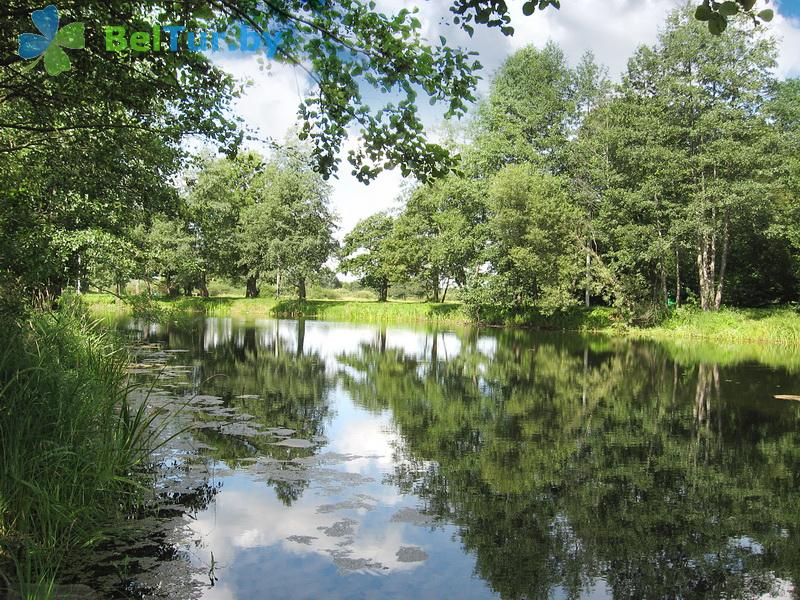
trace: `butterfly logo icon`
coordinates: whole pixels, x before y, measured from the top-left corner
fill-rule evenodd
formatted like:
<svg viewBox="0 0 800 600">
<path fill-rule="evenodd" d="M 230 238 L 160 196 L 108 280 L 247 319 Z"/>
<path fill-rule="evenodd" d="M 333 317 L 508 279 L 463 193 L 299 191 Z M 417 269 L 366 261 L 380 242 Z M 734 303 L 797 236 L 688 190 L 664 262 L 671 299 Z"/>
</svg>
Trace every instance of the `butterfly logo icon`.
<svg viewBox="0 0 800 600">
<path fill-rule="evenodd" d="M 53 5 L 49 5 L 43 9 L 34 11 L 31 16 L 33 23 L 41 34 L 25 33 L 18 36 L 19 47 L 18 55 L 27 60 L 36 59 L 33 63 L 25 66 L 22 71 L 30 71 L 43 59 L 45 70 L 50 76 L 55 76 L 71 68 L 71 61 L 62 48 L 73 49 L 81 49 L 85 48 L 84 24 L 75 22 L 65 26 L 59 30 L 59 16 L 57 8 Z"/>
</svg>

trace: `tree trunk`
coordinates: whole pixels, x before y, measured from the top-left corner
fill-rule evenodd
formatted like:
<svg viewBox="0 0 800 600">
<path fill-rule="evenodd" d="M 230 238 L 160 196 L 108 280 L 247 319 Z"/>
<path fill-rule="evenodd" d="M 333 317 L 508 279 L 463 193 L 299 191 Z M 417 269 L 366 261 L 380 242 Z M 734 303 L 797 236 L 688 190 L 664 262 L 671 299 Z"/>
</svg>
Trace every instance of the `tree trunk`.
<svg viewBox="0 0 800 600">
<path fill-rule="evenodd" d="M 444 303 L 449 287 L 450 281 L 449 277 L 446 281 L 446 283 L 443 294 L 441 299 L 441 303 Z"/>
<path fill-rule="evenodd" d="M 588 308 L 591 306 L 590 301 L 591 269 L 591 255 L 588 249 L 588 243 L 587 245 L 587 251 L 585 259 L 585 273 L 586 277 L 585 298 L 585 307 Z"/>
<path fill-rule="evenodd" d="M 722 251 L 720 259 L 719 275 L 716 287 L 714 302 L 714 309 L 718 310 L 721 308 L 726 271 L 729 248 L 729 217 L 726 215 L 724 223 L 722 246 Z"/>
<path fill-rule="evenodd" d="M 439 302 L 439 279 L 438 274 L 431 279 L 432 287 L 432 302 Z"/>
<path fill-rule="evenodd" d="M 207 278 L 205 273 L 203 273 L 199 282 L 198 287 L 201 297 L 207 298 L 209 297 L 209 293 L 207 285 Z"/>
<path fill-rule="evenodd" d="M 254 298 L 258 297 L 259 293 L 259 289 L 257 286 L 257 278 L 254 276 L 249 276 L 246 281 L 246 298 Z"/>
<path fill-rule="evenodd" d="M 681 286 L 680 263 L 680 255 L 679 250 L 676 249 L 676 286 L 675 303 L 676 307 L 680 307 L 681 303 Z"/>
<path fill-rule="evenodd" d="M 717 251 L 717 232 L 705 233 L 699 238 L 699 246 L 697 254 L 697 261 L 699 276 L 701 308 L 705 311 L 717 310 L 721 307 L 729 248 L 729 218 L 726 214 L 724 221 L 722 233 L 722 247 L 720 252 Z M 712 211 L 712 223 L 716 218 L 716 211 Z M 716 268 L 719 259 L 719 269 Z"/>
<path fill-rule="evenodd" d="M 383 280 L 380 287 L 379 292 L 379 302 L 386 302 L 388 298 L 388 282 L 385 280 Z"/>
<path fill-rule="evenodd" d="M 302 301 L 306 300 L 306 281 L 305 277 L 300 277 L 297 284 L 298 290 L 298 299 Z"/>
<path fill-rule="evenodd" d="M 703 233 L 698 241 L 697 258 L 699 281 L 700 301 L 702 310 L 709 311 L 713 309 L 713 300 L 715 289 L 716 238 L 714 234 Z"/>
<path fill-rule="evenodd" d="M 276 288 L 275 295 L 276 299 L 280 297 L 281 287 L 281 273 L 279 269 L 276 273 Z"/>
</svg>

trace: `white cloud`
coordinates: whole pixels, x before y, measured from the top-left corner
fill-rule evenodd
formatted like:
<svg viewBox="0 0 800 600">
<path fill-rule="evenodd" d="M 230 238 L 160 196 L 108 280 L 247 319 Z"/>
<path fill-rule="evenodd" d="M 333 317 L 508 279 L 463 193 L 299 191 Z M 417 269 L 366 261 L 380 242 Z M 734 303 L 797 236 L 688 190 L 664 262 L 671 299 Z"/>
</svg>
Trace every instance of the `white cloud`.
<svg viewBox="0 0 800 600">
<path fill-rule="evenodd" d="M 346 160 L 346 151 L 341 154 L 342 161 L 337 179 L 331 179 L 333 189 L 332 204 L 338 215 L 340 228 L 336 235 L 340 239 L 355 226 L 358 221 L 374 213 L 392 209 L 397 205 L 397 201 L 404 179 L 398 170 L 384 171 L 372 182 L 368 185 L 362 184 L 351 173 L 350 165 Z"/>
<path fill-rule="evenodd" d="M 680 0 L 612 0 L 604 2 L 600 11 L 596 0 L 571 0 L 563 3 L 560 10 L 546 10 L 526 19 L 520 14 L 516 15 L 517 25 L 513 43 L 515 49 L 531 44 L 541 48 L 548 40 L 553 40 L 563 48 L 569 61 L 574 64 L 586 50 L 592 50 L 599 62 L 607 65 L 612 76 L 616 77 L 625 69 L 628 59 L 639 45 L 655 43 L 658 34 L 658 30 L 668 12 L 684 3 Z"/>
<path fill-rule="evenodd" d="M 237 99 L 234 110 L 259 137 L 282 139 L 289 128 L 296 122 L 298 105 L 307 89 L 305 74 L 292 65 L 277 63 L 272 63 L 269 70 L 261 70 L 258 60 L 252 55 L 239 56 L 224 53 L 220 58 L 212 57 L 218 65 L 242 81 L 250 80 L 253 84 L 246 88 L 241 98 Z"/>
<path fill-rule="evenodd" d="M 779 11 L 770 27 L 780 41 L 777 73 L 779 77 L 796 77 L 800 76 L 800 18 L 792 18 L 781 15 Z M 789 1 L 798 1 L 796 0 L 784 0 L 788 6 Z M 778 9 L 780 12 L 780 4 Z"/>
</svg>

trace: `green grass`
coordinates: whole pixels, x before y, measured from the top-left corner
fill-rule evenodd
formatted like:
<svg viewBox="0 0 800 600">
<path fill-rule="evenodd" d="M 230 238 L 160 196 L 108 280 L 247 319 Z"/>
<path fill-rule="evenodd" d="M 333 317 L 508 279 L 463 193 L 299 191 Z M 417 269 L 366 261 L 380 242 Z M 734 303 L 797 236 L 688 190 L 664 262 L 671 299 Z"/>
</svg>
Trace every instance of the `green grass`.
<svg viewBox="0 0 800 600">
<path fill-rule="evenodd" d="M 116 349 L 107 335 L 74 310 L 37 314 L 0 323 L 0 532 L 0 571 L 19 588 L 23 598 L 50 598 L 60 568 L 73 552 L 82 552 L 98 540 L 115 519 L 139 502 L 143 489 L 140 470 L 149 459 L 152 429 L 143 408 L 135 410 L 128 406 L 125 369 L 128 357 Z"/>
<path fill-rule="evenodd" d="M 716 312 L 704 312 L 695 308 L 679 308 L 656 327 L 632 330 L 633 335 L 655 339 L 710 339 L 721 342 L 734 343 L 760 342 L 797 345 L 800 341 L 800 313 L 791 308 L 757 309 L 740 309 L 726 308 Z"/>
<path fill-rule="evenodd" d="M 550 316 L 531 312 L 509 316 L 485 306 L 480 313 L 482 322 L 516 327 L 554 330 L 593 331 L 654 339 L 704 339 L 730 343 L 760 342 L 786 344 L 800 344 L 800 312 L 791 308 L 755 309 L 725 309 L 715 312 L 706 312 L 690 307 L 676 309 L 658 325 L 646 328 L 628 327 L 615 318 L 613 308 L 599 307 L 588 310 L 580 308 Z M 475 322 L 461 304 L 456 302 L 439 303 L 395 301 L 385 302 L 337 299 L 290 300 L 267 297 L 251 299 L 227 297 L 198 298 L 194 297 L 171 300 L 154 300 L 149 303 L 155 316 L 173 317 L 189 313 L 217 316 L 311 318 L 339 321 L 460 324 Z M 94 315 L 132 314 L 141 306 L 104 294 L 88 294 L 84 297 Z"/>
<path fill-rule="evenodd" d="M 147 302 L 143 300 L 127 298 L 123 301 L 109 294 L 86 294 L 83 299 L 94 316 L 101 317 L 128 314 L 160 318 L 173 318 L 182 314 L 202 314 L 211 316 L 308 318 L 315 318 L 337 321 L 387 322 L 434 322 L 456 324 L 466 323 L 470 320 L 459 303 L 441 303 L 392 301 L 383 303 L 369 300 L 319 299 L 302 301 L 283 299 L 277 300 L 273 297 L 263 297 L 250 299 L 229 297 L 158 299 Z"/>
<path fill-rule="evenodd" d="M 257 298 L 225 297 L 181 297 L 173 299 L 126 296 L 123 300 L 110 294 L 87 294 L 82 297 L 90 312 L 99 318 L 127 315 L 139 316 L 156 320 L 173 319 L 188 315 L 227 316 L 250 318 L 313 318 L 335 321 L 364 322 L 466 324 L 475 322 L 459 302 L 390 301 L 386 302 L 348 298 L 320 298 L 303 301 L 265 296 Z M 547 316 L 535 313 L 510 317 L 483 310 L 482 322 L 486 324 L 500 324 L 519 327 L 559 330 L 605 330 L 615 326 L 610 308 L 596 308 L 589 311 L 578 309 L 562 314 Z"/>
</svg>

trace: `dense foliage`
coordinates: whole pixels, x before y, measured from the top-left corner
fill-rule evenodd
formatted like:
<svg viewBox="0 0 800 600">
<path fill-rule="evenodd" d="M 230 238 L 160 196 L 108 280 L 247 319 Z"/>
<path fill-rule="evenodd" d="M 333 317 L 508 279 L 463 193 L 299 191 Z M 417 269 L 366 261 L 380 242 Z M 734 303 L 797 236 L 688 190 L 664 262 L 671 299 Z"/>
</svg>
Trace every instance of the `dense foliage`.
<svg viewBox="0 0 800 600">
<path fill-rule="evenodd" d="M 162 39 L 161 52 L 106 51 L 103 25 L 125 25 L 129 31 L 149 31 L 154 23 L 180 25 L 188 31 L 228 31 L 225 42 L 237 45 L 238 24 L 281 37 L 274 60 L 294 65 L 307 77 L 308 93 L 299 108 L 303 136 L 311 146 L 311 164 L 324 178 L 336 172 L 342 143 L 350 131 L 361 131 L 361 139 L 349 156 L 355 175 L 369 181 L 383 168 L 395 166 L 424 180 L 448 172 L 455 160 L 446 149 L 426 139 L 416 105 L 419 93 L 443 104 L 450 115 L 463 115 L 473 98 L 480 64 L 471 53 L 447 43 L 447 39 L 425 40 L 416 10 L 383 11 L 372 2 L 288 0 L 263 3 L 252 0 L 220 0 L 196 2 L 72 2 L 59 5 L 61 24 L 83 23 L 86 38 L 85 49 L 70 51 L 71 71 L 52 78 L 41 67 L 32 69 L 17 53 L 17 35 L 32 30 L 30 2 L 11 0 L 0 7 L 0 211 L 0 277 L 4 297 L 24 294 L 53 298 L 69 285 L 82 289 L 86 278 L 122 281 L 140 274 L 142 263 L 134 264 L 135 248 L 145 241 L 138 229 L 150 229 L 158 212 L 172 219 L 180 213 L 175 181 L 185 164 L 186 139 L 200 140 L 233 157 L 245 134 L 230 108 L 240 89 L 237 83 L 213 63 L 208 52 L 164 52 L 168 39 Z M 400 95 L 400 100 L 369 108 L 365 97 Z M 206 260 L 225 260 L 220 252 L 209 248 Z M 475 14 L 476 7 L 463 7 L 459 19 Z"/>
<path fill-rule="evenodd" d="M 737 12 L 755 11 L 753 2 L 710 2 L 672 14 L 656 46 L 637 50 L 620 85 L 614 87 L 590 54 L 572 69 L 557 45 L 519 50 L 501 67 L 474 116 L 466 146 L 455 148 L 426 142 L 415 103 L 420 92 L 447 104 L 449 116 L 463 116 L 473 98 L 479 64 L 465 51 L 424 40 L 414 9 L 387 16 L 370 3 L 293 1 L 271 4 L 263 12 L 247 0 L 141 8 L 121 0 L 105 4 L 63 8 L 63 19 L 86 22 L 87 49 L 76 54 L 70 77 L 50 78 L 11 59 L 1 66 L 3 87 L 0 226 L 3 290 L 53 297 L 68 285 L 83 291 L 87 280 L 106 289 L 134 278 L 161 283 L 170 294 L 197 289 L 205 296 L 209 276 L 246 281 L 248 296 L 258 295 L 259 280 L 273 279 L 279 291 L 287 280 L 304 297 L 305 282 L 336 254 L 325 178 L 334 171 L 347 128 L 361 127 L 361 142 L 350 156 L 355 175 L 366 182 L 384 168 L 398 167 L 423 183 L 408 193 L 404 210 L 388 221 L 361 224 L 345 241 L 342 267 L 385 299 L 393 286 L 406 286 L 442 301 L 454 285 L 479 317 L 485 306 L 552 312 L 595 301 L 615 305 L 627 316 L 658 313 L 665 304 L 695 301 L 705 309 L 718 309 L 723 302 L 761 305 L 794 299 L 797 285 L 797 84 L 774 80 L 775 44 Z M 155 16 L 162 22 L 183 22 L 187 28 L 222 30 L 242 20 L 258 31 L 281 32 L 278 59 L 308 68 L 313 91 L 300 107 L 305 157 L 279 151 L 269 160 L 236 151 L 243 134 L 228 110 L 239 88 L 201 52 L 102 53 L 101 24 L 120 22 L 144 26 Z M 514 33 L 505 3 L 461 1 L 452 4 L 452 22 L 470 33 L 475 25 L 499 27 L 506 36 Z M 207 158 L 186 173 L 185 137 L 205 137 L 230 157 Z M 27 7 L 13 3 L 0 10 L 6 47 L 28 17 Z M 374 111 L 363 104 L 365 86 L 403 97 Z M 558 2 L 526 3 L 526 15 Z"/>
<path fill-rule="evenodd" d="M 365 244 L 360 251 L 369 253 L 372 269 L 394 274 L 395 280 L 418 277 L 434 300 L 451 281 L 456 282 L 474 315 L 480 317 L 499 307 L 507 315 L 532 309 L 551 314 L 581 303 L 613 304 L 626 319 L 654 318 L 672 304 L 694 303 L 706 310 L 718 310 L 723 303 L 758 306 L 795 300 L 798 286 L 798 227 L 797 136 L 800 113 L 797 80 L 778 81 L 774 74 L 776 50 L 773 40 L 739 22 L 715 37 L 685 9 L 673 12 L 654 47 L 641 47 L 632 57 L 620 84 L 613 86 L 590 54 L 572 69 L 558 46 L 526 47 L 510 57 L 497 74 L 474 119 L 470 139 L 461 150 L 464 159 L 460 173 L 419 187 L 410 194 L 387 239 L 397 238 L 402 252 L 374 251 Z"/>
</svg>

